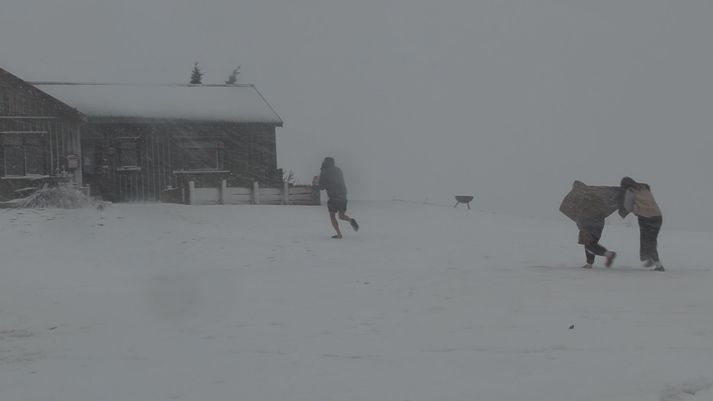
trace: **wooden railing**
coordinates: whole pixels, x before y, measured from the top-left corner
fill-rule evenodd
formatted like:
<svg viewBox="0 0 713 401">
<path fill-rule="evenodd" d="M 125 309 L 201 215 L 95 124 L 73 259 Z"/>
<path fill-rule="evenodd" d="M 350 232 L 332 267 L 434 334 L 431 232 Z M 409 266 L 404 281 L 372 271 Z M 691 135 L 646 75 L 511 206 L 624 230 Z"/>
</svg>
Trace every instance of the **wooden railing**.
<svg viewBox="0 0 713 401">
<path fill-rule="evenodd" d="M 320 205 L 320 194 L 318 189 L 313 186 L 296 186 L 284 184 L 282 188 L 261 188 L 257 182 L 254 183 L 252 188 L 236 187 L 227 187 L 227 180 L 222 180 L 219 187 L 196 188 L 194 181 L 189 181 L 185 201 L 189 204 L 199 205 L 204 204 L 261 204 L 284 205 Z"/>
</svg>

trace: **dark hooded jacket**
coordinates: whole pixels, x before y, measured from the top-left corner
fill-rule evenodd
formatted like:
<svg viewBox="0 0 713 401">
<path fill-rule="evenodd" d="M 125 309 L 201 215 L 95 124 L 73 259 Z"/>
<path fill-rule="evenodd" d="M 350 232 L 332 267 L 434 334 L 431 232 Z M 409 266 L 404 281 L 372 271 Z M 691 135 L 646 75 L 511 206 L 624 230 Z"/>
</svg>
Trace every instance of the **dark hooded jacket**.
<svg viewBox="0 0 713 401">
<path fill-rule="evenodd" d="M 327 191 L 327 194 L 330 199 L 341 200 L 347 200 L 347 190 L 344 182 L 342 170 L 336 166 L 334 159 L 330 157 L 326 157 L 322 163 L 319 181 L 319 189 Z"/>
<path fill-rule="evenodd" d="M 579 181 L 575 181 L 570 192 L 564 198 L 560 206 L 560 211 L 575 222 L 580 228 L 592 224 L 602 224 L 607 217 L 619 209 L 623 206 L 623 192 L 620 187 L 606 186 L 589 186 Z"/>
</svg>

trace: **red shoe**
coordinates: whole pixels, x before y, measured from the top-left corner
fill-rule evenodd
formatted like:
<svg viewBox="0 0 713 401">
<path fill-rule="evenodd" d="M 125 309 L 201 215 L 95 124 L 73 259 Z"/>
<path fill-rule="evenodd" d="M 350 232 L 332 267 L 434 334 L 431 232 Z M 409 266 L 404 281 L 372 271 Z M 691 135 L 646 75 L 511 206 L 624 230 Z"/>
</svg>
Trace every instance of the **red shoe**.
<svg viewBox="0 0 713 401">
<path fill-rule="evenodd" d="M 612 266 L 613 262 L 616 257 L 616 252 L 611 251 L 607 251 L 605 254 L 606 261 L 605 262 L 605 267 L 609 268 Z"/>
</svg>

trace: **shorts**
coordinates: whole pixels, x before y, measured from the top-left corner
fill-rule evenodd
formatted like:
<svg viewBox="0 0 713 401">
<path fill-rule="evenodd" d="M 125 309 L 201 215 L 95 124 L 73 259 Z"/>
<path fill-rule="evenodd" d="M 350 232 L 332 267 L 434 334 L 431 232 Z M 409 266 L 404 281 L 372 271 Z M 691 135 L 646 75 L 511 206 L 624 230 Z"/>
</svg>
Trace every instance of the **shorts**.
<svg viewBox="0 0 713 401">
<path fill-rule="evenodd" d="M 347 200 L 345 199 L 337 199 L 329 198 L 327 204 L 329 212 L 333 213 L 342 212 L 346 212 L 347 208 Z"/>
</svg>

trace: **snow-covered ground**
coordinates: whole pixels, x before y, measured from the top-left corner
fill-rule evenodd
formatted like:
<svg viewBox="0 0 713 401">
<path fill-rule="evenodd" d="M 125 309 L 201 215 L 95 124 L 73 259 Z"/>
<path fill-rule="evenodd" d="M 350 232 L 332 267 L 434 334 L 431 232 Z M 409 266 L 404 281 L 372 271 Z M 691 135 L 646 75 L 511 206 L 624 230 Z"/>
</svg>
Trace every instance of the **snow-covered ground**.
<svg viewBox="0 0 713 401">
<path fill-rule="evenodd" d="M 97 401 L 212 400 L 280 401 L 351 400 L 418 401 L 485 400 L 568 401 L 713 400 L 713 266 L 710 259 L 713 234 L 670 231 L 664 226 L 660 239 L 660 253 L 668 272 L 653 272 L 638 266 L 638 227 L 607 226 L 601 243 L 620 253 L 613 269 L 580 270 L 584 252 L 576 243 L 576 227 L 568 220 L 546 221 L 435 206 L 395 202 L 353 202 L 350 209 L 363 227 L 357 234 L 344 226 L 345 239 L 332 241 L 325 207 L 245 206 L 112 205 L 103 210 L 0 210 L 0 400 Z"/>
</svg>

